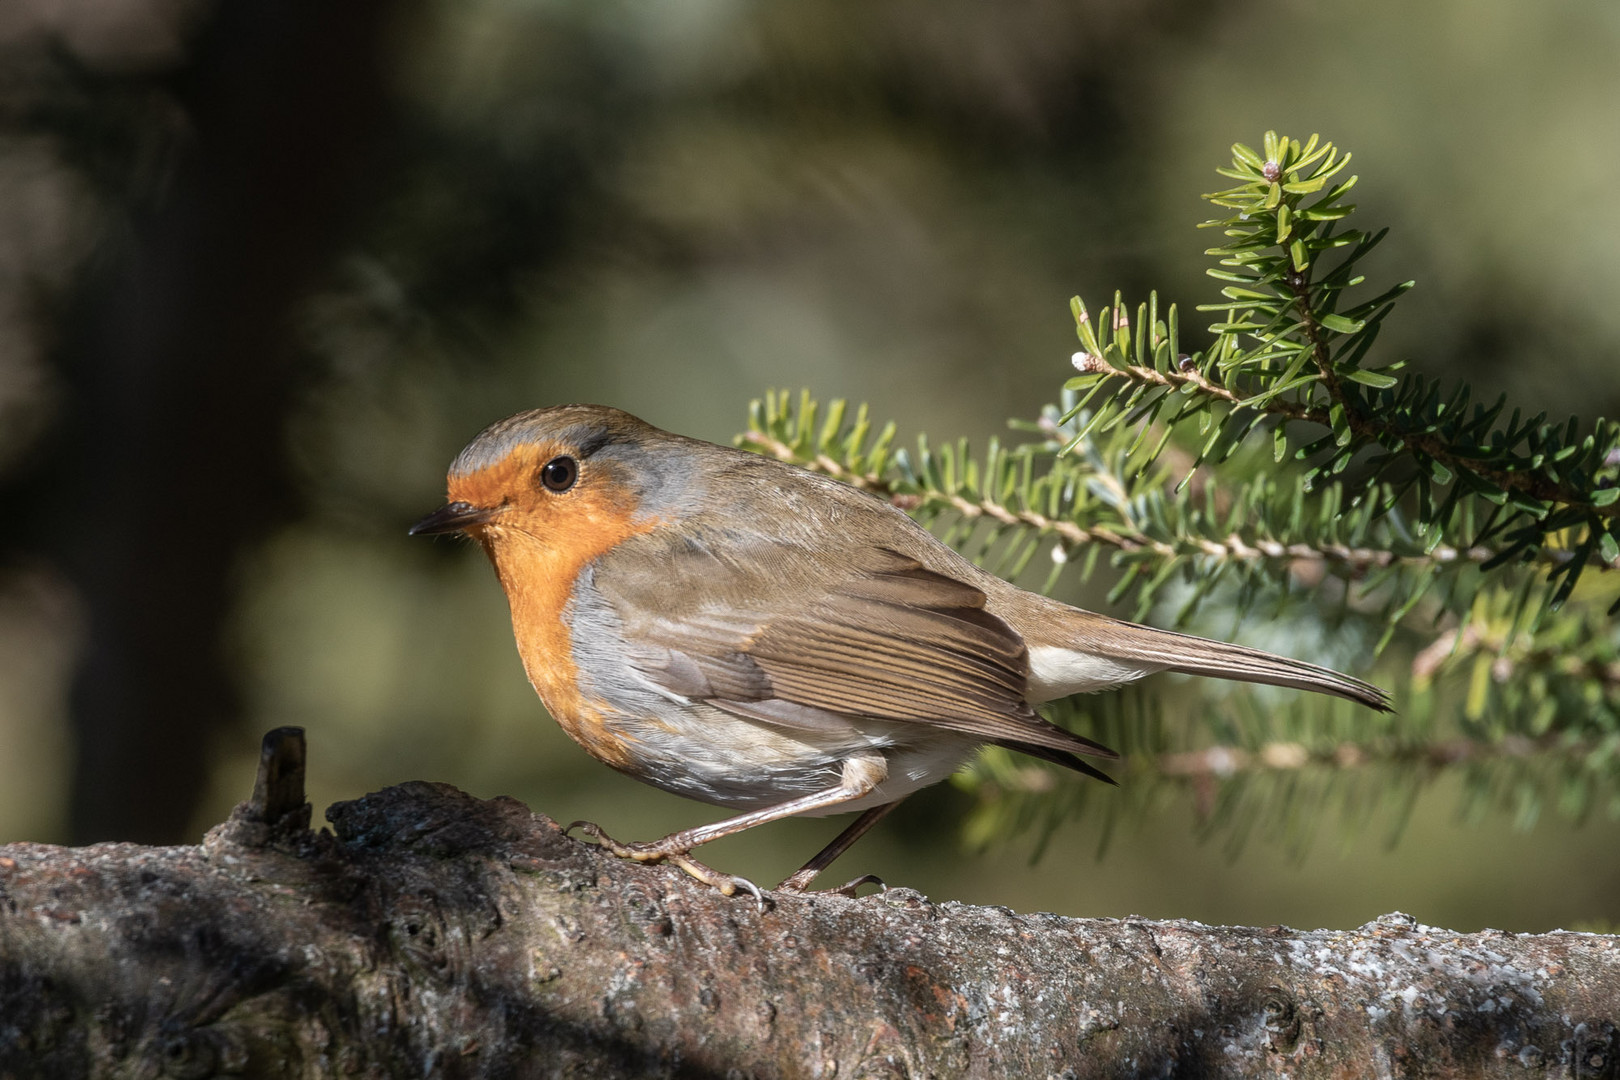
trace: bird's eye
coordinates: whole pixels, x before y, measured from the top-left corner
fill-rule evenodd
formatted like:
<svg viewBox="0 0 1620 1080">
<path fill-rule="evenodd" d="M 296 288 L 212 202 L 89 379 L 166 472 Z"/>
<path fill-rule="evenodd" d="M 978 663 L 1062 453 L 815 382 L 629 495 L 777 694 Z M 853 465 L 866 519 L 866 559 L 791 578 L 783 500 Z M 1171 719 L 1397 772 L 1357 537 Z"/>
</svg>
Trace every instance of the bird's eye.
<svg viewBox="0 0 1620 1080">
<path fill-rule="evenodd" d="M 572 457 L 559 456 L 546 463 L 542 468 L 540 474 L 541 483 L 547 490 L 557 493 L 564 492 L 573 486 L 578 476 L 578 464 Z"/>
</svg>

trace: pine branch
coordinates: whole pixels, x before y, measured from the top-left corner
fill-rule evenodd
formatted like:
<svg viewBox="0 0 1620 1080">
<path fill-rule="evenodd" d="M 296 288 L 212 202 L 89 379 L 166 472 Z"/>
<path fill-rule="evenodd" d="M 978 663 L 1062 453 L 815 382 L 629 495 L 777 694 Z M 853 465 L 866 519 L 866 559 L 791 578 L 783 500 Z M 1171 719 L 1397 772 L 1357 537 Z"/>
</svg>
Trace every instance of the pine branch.
<svg viewBox="0 0 1620 1080">
<path fill-rule="evenodd" d="M 1071 360 L 1080 374 L 1116 377 L 1138 385 L 1164 387 L 1238 408 L 1250 408 L 1281 419 L 1331 426 L 1330 409 L 1285 398 L 1271 397 L 1254 406 L 1250 399 L 1224 386 L 1213 383 L 1188 361 L 1182 361 L 1177 370 L 1162 371 L 1138 365 L 1111 366 L 1095 355 L 1079 351 Z M 1399 562 L 1418 564 L 1429 562 L 1448 563 L 1463 559 L 1485 564 L 1511 553 L 1506 548 L 1477 544 L 1462 549 L 1442 544 L 1423 555 L 1404 555 L 1372 549 L 1351 550 L 1336 544 L 1312 551 L 1307 544 L 1294 544 L 1282 552 L 1274 542 L 1259 541 L 1259 551 L 1269 557 L 1315 558 L 1342 563 L 1352 575 Z M 1526 473 L 1481 470 L 1479 475 L 1504 487 L 1543 493 L 1547 499 L 1588 506 L 1566 489 Z M 1364 442 L 1380 442 L 1403 437 L 1384 424 L 1356 413 L 1350 426 Z M 1404 438 L 1409 448 L 1451 465 L 1458 454 L 1431 436 Z M 1537 549 L 1526 557 L 1555 568 L 1566 565 L 1574 556 L 1568 549 Z M 1594 549 L 1587 558 L 1590 564 L 1607 570 L 1620 569 L 1620 551 L 1610 558 Z M 1238 537 L 1228 553 L 1237 558 L 1254 557 Z M 1217 544 L 1207 543 L 1202 547 L 1206 554 L 1218 555 Z M 1158 549 L 1168 558 L 1179 553 L 1168 548 Z"/>
<path fill-rule="evenodd" d="M 1210 746 L 1198 750 L 1163 754 L 1147 770 L 1174 779 L 1225 778 L 1244 772 L 1283 772 L 1322 766 L 1339 770 L 1394 764 L 1418 764 L 1436 769 L 1464 762 L 1503 757 L 1530 759 L 1556 753 L 1575 758 L 1585 757 L 1593 747 L 1550 736 L 1533 739 L 1513 735 L 1499 739 L 1445 739 L 1424 743 L 1393 743 L 1382 746 L 1350 741 L 1316 749 L 1297 742 L 1268 742 L 1253 750 L 1227 745 Z"/>
<path fill-rule="evenodd" d="M 1391 439 L 1399 440 L 1410 450 L 1459 470 L 1471 469 L 1478 477 L 1505 489 L 1525 492 L 1538 499 L 1592 510 L 1606 517 L 1620 509 L 1610 505 L 1595 506 L 1592 499 L 1603 499 L 1608 487 L 1585 493 L 1555 482 L 1543 474 L 1481 467 L 1457 449 L 1432 435 L 1396 431 L 1394 427 L 1358 411 L 1347 412 L 1349 426 L 1362 444 L 1387 444 Z M 1284 420 L 1299 421 L 1330 427 L 1333 423 L 1330 407 L 1305 404 L 1290 398 L 1264 398 L 1261 392 L 1249 397 L 1210 381 L 1190 361 L 1182 360 L 1177 370 L 1162 371 L 1138 365 L 1110 366 L 1106 361 L 1088 352 L 1077 352 L 1071 361 L 1080 374 L 1116 377 L 1140 385 L 1162 387 L 1198 395 L 1234 408 L 1248 408 Z M 1607 558 L 1594 551 L 1589 561 L 1606 569 L 1620 569 L 1620 556 Z M 1567 551 L 1540 552 L 1545 562 L 1561 565 L 1571 557 Z M 1485 562 L 1502 554 L 1496 549 L 1476 545 L 1472 550 Z M 1340 387 L 1336 379 L 1329 385 Z"/>
<path fill-rule="evenodd" d="M 1356 177 L 1323 191 L 1350 159 L 1314 136 L 1304 144 L 1268 132 L 1263 155 L 1235 145 L 1233 167 L 1219 170 L 1241 185 L 1205 197 L 1236 215 L 1203 224 L 1222 229 L 1229 242 L 1208 252 L 1219 258 L 1225 303 L 1199 308 L 1224 312 L 1209 350 L 1190 356 L 1180 353 L 1175 308 L 1161 324 L 1155 297 L 1145 306 L 1146 332 L 1133 334 L 1118 299 L 1095 326 L 1078 297 L 1073 304 L 1082 350 L 1074 359 L 1081 374 L 1069 386 L 1090 391 L 1069 414 L 1091 413 L 1078 438 L 1117 422 L 1157 415 L 1168 395 L 1189 399 L 1169 422 L 1180 423 L 1215 406 L 1225 410 L 1225 430 L 1216 430 L 1199 456 L 1222 461 L 1264 417 L 1275 417 L 1278 452 L 1311 463 L 1305 481 L 1345 483 L 1349 504 L 1371 503 L 1385 513 L 1406 498 L 1415 524 L 1445 530 L 1468 501 L 1495 507 L 1475 514 L 1482 523 L 1474 537 L 1455 546 L 1472 548 L 1501 537 L 1494 560 L 1536 559 L 1550 566 L 1554 608 L 1568 599 L 1585 566 L 1620 566 L 1620 494 L 1613 471 L 1620 458 L 1620 428 L 1600 419 L 1583 440 L 1573 419 L 1560 429 L 1537 418 L 1496 425 L 1506 400 L 1469 412 L 1466 385 L 1445 397 L 1430 379 L 1396 373 L 1403 365 L 1363 366 L 1381 323 L 1410 282 L 1399 283 L 1341 313 L 1337 308 L 1362 281 L 1356 265 L 1385 235 L 1338 229 L 1354 208 L 1341 203 Z M 1327 428 L 1326 434 L 1291 443 L 1285 428 L 1300 421 Z M 1324 255 L 1343 250 L 1340 263 L 1324 271 Z M 1363 474 L 1351 483 L 1345 478 L 1354 461 Z M 1119 388 L 1111 398 L 1099 395 L 1108 384 Z M 1387 472 L 1396 477 L 1387 487 L 1376 483 Z"/>
<path fill-rule="evenodd" d="M 1148 552 L 1170 561 L 1196 555 L 1235 561 L 1319 562 L 1335 564 L 1352 576 L 1398 565 L 1413 566 L 1446 565 L 1459 562 L 1486 563 L 1500 554 L 1495 548 L 1480 546 L 1460 550 L 1443 544 L 1421 553 L 1403 553 L 1383 548 L 1332 543 L 1283 542 L 1264 536 L 1247 538 L 1235 532 L 1218 539 L 1187 537 L 1180 544 L 1159 540 L 1138 529 L 1082 525 L 1074 520 L 1049 516 L 1028 508 L 1013 508 L 987 497 L 971 498 L 959 491 L 904 490 L 892 478 L 872 472 L 857 472 L 840 463 L 822 447 L 808 455 L 787 440 L 768 433 L 782 421 L 792 422 L 791 413 L 780 411 L 788 396 L 771 394 L 766 400 L 771 420 L 740 435 L 737 441 L 741 447 L 829 476 L 873 494 L 906 511 L 953 511 L 968 521 L 989 520 L 1004 525 L 1026 527 L 1041 536 L 1054 537 L 1073 550 L 1096 544 L 1126 552 Z M 1124 487 L 1120 477 L 1097 476 L 1123 493 Z M 846 403 L 836 400 L 831 407 L 842 410 Z"/>
<path fill-rule="evenodd" d="M 1253 747 L 1224 743 L 1136 758 L 1127 764 L 1127 774 L 1138 780 L 1164 779 L 1175 781 L 1228 780 L 1245 774 L 1295 772 L 1315 768 L 1339 771 L 1399 765 L 1421 765 L 1437 770 L 1462 763 L 1484 761 L 1497 758 L 1544 759 L 1550 754 L 1579 761 L 1592 752 L 1593 746 L 1550 735 L 1533 738 L 1515 735 L 1499 739 L 1448 738 L 1424 742 L 1385 741 L 1378 743 L 1347 741 L 1314 747 L 1297 741 L 1268 741 Z M 1029 763 L 1003 773 L 998 785 L 1005 790 L 1037 794 L 1049 793 L 1062 779 L 1060 771 Z"/>
<path fill-rule="evenodd" d="M 1620 594 L 1613 578 L 1583 578 L 1584 569 L 1619 569 L 1620 427 L 1605 421 L 1554 426 L 1495 405 L 1471 408 L 1467 385 L 1449 391 L 1398 363 L 1369 367 L 1379 327 L 1410 281 L 1361 299 L 1358 264 L 1385 235 L 1344 228 L 1353 177 L 1335 182 L 1349 158 L 1313 138 L 1304 145 L 1268 134 L 1264 156 L 1239 145 L 1227 170 L 1241 185 L 1207 197 L 1236 215 L 1205 224 L 1225 230 L 1213 276 L 1225 283 L 1207 349 L 1183 354 L 1179 313 L 1152 294 L 1132 310 L 1118 297 L 1094 319 L 1077 296 L 1071 304 L 1082 349 L 1058 406 L 1014 427 L 1034 440 L 974 453 L 961 441 L 896 448 L 892 423 L 874 434 L 866 412 L 773 393 L 755 404 L 743 445 L 850 482 L 904 509 L 989 570 L 1013 578 L 1044 549 L 1052 558 L 1046 589 L 1065 571 L 1110 577 L 1109 603 L 1134 603 L 1135 616 L 1219 637 L 1262 607 L 1272 628 L 1308 610 L 1302 629 L 1331 620 L 1334 656 L 1305 657 L 1352 669 L 1375 635 L 1377 652 L 1399 639 L 1410 679 L 1388 728 L 1310 698 L 1285 710 L 1261 708 L 1265 691 L 1244 688 L 1170 726 L 1134 692 L 1049 705 L 1050 716 L 1130 755 L 1135 783 L 1101 803 L 1104 835 L 1119 815 L 1141 811 L 1162 785 L 1192 783 L 1215 800 L 1205 828 L 1226 830 L 1232 846 L 1257 822 L 1309 820 L 1354 775 L 1408 808 L 1413 794 L 1437 770 L 1464 768 L 1471 797 L 1508 805 L 1526 820 L 1550 802 L 1576 817 L 1597 805 L 1620 808 L 1620 629 L 1597 610 Z M 987 802 L 974 827 L 982 837 L 1024 827 L 1043 835 L 1095 796 L 1082 785 L 1055 785 L 1053 795 L 1023 797 L 1045 772 L 991 751 L 962 783 L 1002 797 Z M 1358 786 L 1341 795 L 1350 807 L 1367 801 Z"/>
<path fill-rule="evenodd" d="M 1358 396 L 1348 392 L 1333 365 L 1326 332 L 1313 309 L 1314 299 L 1306 272 L 1290 271 L 1282 276 L 1294 300 L 1294 308 L 1320 373 L 1330 401 L 1344 408 L 1344 421 L 1362 445 L 1373 444 L 1388 445 L 1391 440 L 1399 440 L 1409 451 L 1421 454 L 1458 472 L 1467 472 L 1502 489 L 1527 493 L 1536 499 L 1590 510 L 1601 516 L 1612 516 L 1620 507 L 1611 501 L 1595 502 L 1593 492 L 1558 480 L 1533 460 L 1521 459 L 1500 467 L 1482 464 L 1472 444 L 1464 447 L 1431 431 L 1409 431 L 1378 419 L 1378 414 L 1369 412 Z M 1290 419 L 1301 419 L 1327 426 L 1333 426 L 1332 408 L 1306 408 Z"/>
</svg>

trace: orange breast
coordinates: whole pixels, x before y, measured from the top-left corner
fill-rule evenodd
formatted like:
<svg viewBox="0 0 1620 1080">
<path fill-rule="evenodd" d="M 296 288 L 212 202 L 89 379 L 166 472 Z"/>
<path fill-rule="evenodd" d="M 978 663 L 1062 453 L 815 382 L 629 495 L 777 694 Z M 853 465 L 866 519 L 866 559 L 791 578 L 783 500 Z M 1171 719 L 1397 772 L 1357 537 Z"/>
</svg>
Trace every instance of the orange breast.
<svg viewBox="0 0 1620 1080">
<path fill-rule="evenodd" d="M 581 570 L 591 561 L 628 537 L 650 530 L 656 522 L 633 522 L 634 502 L 610 475 L 582 474 L 580 484 L 562 495 L 536 490 L 526 481 L 551 455 L 550 447 L 528 447 L 492 468 L 452 480 L 450 498 L 484 506 L 508 504 L 508 511 L 491 523 L 470 530 L 486 551 L 509 601 L 516 641 L 527 675 L 551 715 L 575 741 L 604 763 L 623 768 L 631 757 L 625 735 L 605 726 L 606 703 L 587 700 L 580 689 L 565 612 Z"/>
</svg>

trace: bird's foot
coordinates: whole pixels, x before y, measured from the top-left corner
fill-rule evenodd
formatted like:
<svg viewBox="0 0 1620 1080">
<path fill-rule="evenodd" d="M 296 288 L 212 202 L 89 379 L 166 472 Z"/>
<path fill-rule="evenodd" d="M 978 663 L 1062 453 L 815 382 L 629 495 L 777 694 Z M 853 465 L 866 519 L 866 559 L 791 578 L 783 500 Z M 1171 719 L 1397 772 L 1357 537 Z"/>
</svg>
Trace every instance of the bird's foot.
<svg viewBox="0 0 1620 1080">
<path fill-rule="evenodd" d="M 856 899 L 859 887 L 869 884 L 877 885 L 880 891 L 887 891 L 888 887 L 882 879 L 873 874 L 866 874 L 852 880 L 837 888 L 819 891 Z M 779 884 L 776 890 L 799 894 L 810 893 L 809 885 L 816 875 L 814 871 L 808 873 L 804 870 L 800 870 Z"/>
<path fill-rule="evenodd" d="M 658 843 L 624 843 L 613 838 L 598 825 L 590 821 L 578 820 L 567 826 L 563 831 L 566 835 L 578 830 L 595 841 L 601 847 L 617 857 L 640 862 L 654 863 L 662 861 L 676 854 L 686 854 L 668 848 Z"/>
<path fill-rule="evenodd" d="M 595 841 L 602 848 L 617 857 L 644 863 L 670 862 L 698 881 L 717 890 L 723 895 L 729 897 L 743 891 L 753 896 L 762 913 L 770 905 L 763 890 L 746 878 L 717 871 L 690 856 L 690 849 L 683 849 L 668 842 L 670 838 L 658 842 L 624 843 L 611 837 L 594 822 L 577 821 L 564 828 L 565 835 L 577 829 Z"/>
<path fill-rule="evenodd" d="M 770 902 L 761 888 L 747 878 L 717 871 L 685 854 L 671 854 L 668 859 L 698 881 L 716 889 L 723 895 L 729 897 L 743 891 L 753 896 L 760 912 L 764 912 L 770 906 Z"/>
</svg>

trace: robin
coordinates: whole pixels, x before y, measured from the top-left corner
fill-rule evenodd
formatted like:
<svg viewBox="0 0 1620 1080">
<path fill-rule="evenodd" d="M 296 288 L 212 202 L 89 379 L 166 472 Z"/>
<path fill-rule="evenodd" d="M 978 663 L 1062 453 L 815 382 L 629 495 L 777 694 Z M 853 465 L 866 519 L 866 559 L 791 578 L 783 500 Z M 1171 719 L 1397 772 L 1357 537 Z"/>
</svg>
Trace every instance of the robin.
<svg viewBox="0 0 1620 1080">
<path fill-rule="evenodd" d="M 523 412 L 489 426 L 460 453 L 448 471 L 448 504 L 417 522 L 411 534 L 465 533 L 483 546 L 509 601 L 516 641 L 527 675 L 552 716 L 591 756 L 622 772 L 666 791 L 741 811 L 736 816 L 647 843 L 621 843 L 588 821 L 573 824 L 617 856 L 646 862 L 669 861 L 728 896 L 742 889 L 764 902 L 757 885 L 698 863 L 690 852 L 704 844 L 780 818 L 864 811 L 846 830 L 778 888 L 799 891 L 910 793 L 947 778 L 985 743 L 1009 748 L 1113 783 L 1083 757 L 1117 758 L 1112 750 L 1040 718 L 1034 706 L 1069 695 L 1115 687 L 1162 670 L 1307 689 L 1388 710 L 1388 696 L 1374 685 L 1321 667 L 1245 647 L 1120 621 L 1025 591 L 977 567 L 888 503 L 827 477 L 754 454 L 664 432 L 625 412 L 602 406 L 568 405 Z"/>
</svg>

